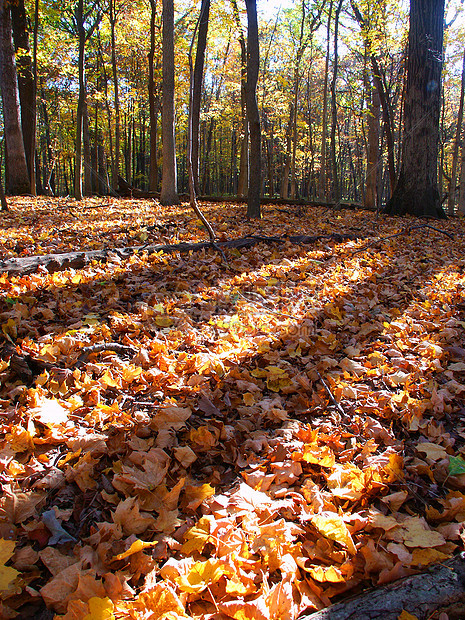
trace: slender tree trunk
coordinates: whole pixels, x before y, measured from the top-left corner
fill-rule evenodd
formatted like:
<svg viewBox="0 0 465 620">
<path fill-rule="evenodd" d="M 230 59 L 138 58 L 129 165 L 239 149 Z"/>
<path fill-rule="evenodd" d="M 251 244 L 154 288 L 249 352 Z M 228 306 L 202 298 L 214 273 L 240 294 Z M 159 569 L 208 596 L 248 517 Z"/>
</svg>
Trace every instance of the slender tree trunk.
<svg viewBox="0 0 465 620">
<path fill-rule="evenodd" d="M 375 85 L 371 85 L 369 79 L 367 79 L 367 95 L 370 99 L 367 122 L 368 126 L 367 163 L 364 204 L 366 208 L 373 209 L 377 207 L 377 174 L 380 161 L 379 146 L 379 129 L 380 103 L 378 90 Z"/>
<path fill-rule="evenodd" d="M 241 54 L 241 107 L 242 133 L 240 141 L 240 153 L 239 174 L 237 195 L 238 199 L 247 198 L 248 188 L 249 147 L 249 130 L 247 116 L 247 97 L 246 93 L 247 87 L 247 48 L 236 0 L 231 0 L 233 10 L 233 14 L 238 32 Z"/>
<path fill-rule="evenodd" d="M 293 103 L 291 103 L 289 107 L 289 117 L 287 126 L 286 131 L 286 149 L 284 161 L 284 166 L 282 176 L 281 186 L 280 191 L 280 198 L 285 199 L 289 198 L 289 179 L 291 164 L 291 159 L 292 139 L 291 135 L 293 122 L 294 112 Z"/>
<path fill-rule="evenodd" d="M 162 205 L 171 205 L 178 204 L 176 159 L 175 138 L 175 76 L 174 53 L 174 0 L 163 0 L 163 97 L 162 118 L 163 160 L 162 183 L 160 201 Z"/>
<path fill-rule="evenodd" d="M 112 171 L 112 179 L 113 189 L 117 189 L 118 185 L 118 179 L 120 164 L 120 156 L 121 128 L 120 111 L 119 90 L 117 64 L 116 51 L 116 8 L 115 4 L 116 0 L 109 0 L 109 14 L 110 22 L 111 44 L 111 54 L 112 72 L 114 91 L 115 127 L 115 151 L 113 160 L 114 162 L 114 168 Z"/>
<path fill-rule="evenodd" d="M 1 211 L 9 211 L 9 208 L 5 195 L 2 180 L 0 174 L 0 201 Z"/>
<path fill-rule="evenodd" d="M 458 203 L 457 206 L 458 212 L 461 216 L 465 216 L 465 135 L 465 131 L 462 130 L 462 140 L 461 159 L 460 164 L 459 187 Z"/>
<path fill-rule="evenodd" d="M 337 164 L 336 143 L 337 119 L 336 82 L 337 84 L 338 62 L 338 34 L 339 18 L 343 0 L 339 0 L 339 3 L 336 9 L 335 16 L 334 49 L 333 68 L 333 72 L 331 84 L 331 132 L 330 139 L 332 178 L 333 183 L 332 192 L 333 201 L 337 204 L 341 201 L 341 190 L 339 180 Z"/>
<path fill-rule="evenodd" d="M 24 0 L 20 0 L 10 4 L 14 44 L 16 52 L 21 51 L 17 56 L 17 65 L 19 96 L 21 107 L 21 124 L 26 160 L 30 179 L 31 191 L 35 195 L 35 141 L 36 119 L 34 67 L 29 42 L 28 22 Z M 37 26 L 37 0 L 36 0 L 35 23 L 35 31 Z"/>
<path fill-rule="evenodd" d="M 249 127 L 250 139 L 249 169 L 248 200 L 247 216 L 253 218 L 261 218 L 260 201 L 261 179 L 261 139 L 260 120 L 256 94 L 259 69 L 259 43 L 256 0 L 246 0 L 248 29 L 247 44 L 247 115 Z"/>
<path fill-rule="evenodd" d="M 7 191 L 11 194 L 16 195 L 27 194 L 31 192 L 31 185 L 28 170 L 21 126 L 21 117 L 15 56 L 12 37 L 12 27 L 10 10 L 4 1 L 0 0 L 0 81 L 2 96 L 4 125 L 6 148 L 6 162 L 8 169 Z"/>
<path fill-rule="evenodd" d="M 87 96 L 84 100 L 83 123 L 83 159 L 84 195 L 90 196 L 94 193 L 95 179 L 97 171 L 97 166 L 92 162 L 91 153 L 90 140 L 89 117 L 87 101 Z"/>
<path fill-rule="evenodd" d="M 85 99 L 86 95 L 85 90 L 84 59 L 85 43 L 86 39 L 84 25 L 83 0 L 78 0 L 76 15 L 76 20 L 78 31 L 78 43 L 79 47 L 78 56 L 78 64 L 79 92 L 76 119 L 76 135 L 75 158 L 74 183 L 74 198 L 79 201 L 83 199 L 82 177 L 83 155 L 83 131 L 85 107 Z"/>
<path fill-rule="evenodd" d="M 331 21 L 333 5 L 333 0 L 330 0 L 329 9 L 327 28 L 327 43 L 325 65 L 323 96 L 322 123 L 321 149 L 320 162 L 319 187 L 318 193 L 320 200 L 325 200 L 327 197 L 326 193 L 327 175 L 327 157 L 326 153 L 327 143 L 327 120 L 328 98 L 329 69 Z"/>
<path fill-rule="evenodd" d="M 449 184 L 448 207 L 448 215 L 453 215 L 454 213 L 455 200 L 456 196 L 456 188 L 459 148 L 461 139 L 463 119 L 464 100 L 465 90 L 465 51 L 464 53 L 462 65 L 461 90 L 460 99 L 457 117 L 457 127 L 454 142 L 452 160 L 451 179 Z"/>
<path fill-rule="evenodd" d="M 193 72 L 192 114 L 192 156 L 193 178 L 196 195 L 199 193 L 199 150 L 200 144 L 199 137 L 201 100 L 205 54 L 207 39 L 210 4 L 210 0 L 202 0 L 200 14 L 195 62 Z"/>
<path fill-rule="evenodd" d="M 149 69 L 149 81 L 148 86 L 149 102 L 150 124 L 150 151 L 149 174 L 149 191 L 157 191 L 158 187 L 158 148 L 157 131 L 159 103 L 156 93 L 154 60 L 155 56 L 155 36 L 157 12 L 156 11 L 156 0 L 151 0 L 150 42 L 150 49 L 148 57 Z"/>
<path fill-rule="evenodd" d="M 415 216 L 441 218 L 446 217 L 442 208 L 438 185 L 438 158 L 439 124 L 441 101 L 441 79 L 443 56 L 444 12 L 444 0 L 410 0 L 410 20 L 407 70 L 408 74 L 405 99 L 404 120 L 404 137 L 401 169 L 395 190 L 383 212 L 390 214 L 403 215 L 408 213 Z"/>
</svg>

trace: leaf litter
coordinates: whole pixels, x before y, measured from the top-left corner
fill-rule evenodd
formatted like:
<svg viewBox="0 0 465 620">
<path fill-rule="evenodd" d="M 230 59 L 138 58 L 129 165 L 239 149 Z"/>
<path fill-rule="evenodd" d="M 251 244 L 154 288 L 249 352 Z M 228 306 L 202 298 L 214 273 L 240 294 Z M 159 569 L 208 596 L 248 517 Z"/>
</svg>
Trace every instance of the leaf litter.
<svg viewBox="0 0 465 620">
<path fill-rule="evenodd" d="M 356 240 L 298 245 L 286 241 L 274 246 L 260 244 L 245 250 L 226 250 L 227 265 L 215 249 L 187 254 L 137 254 L 123 261 L 116 252 L 106 264 L 94 262 L 82 269 L 49 273 L 43 268 L 24 277 L 0 275 L 0 320 L 3 344 L 0 398 L 0 615 L 5 618 L 36 617 L 45 607 L 65 620 L 102 618 L 295 619 L 364 589 L 414 574 L 463 550 L 465 511 L 465 385 L 463 221 L 455 220 L 440 224 L 453 239 L 432 228 L 417 228 L 412 219 L 375 219 L 371 213 L 314 208 L 286 213 L 269 206 L 261 223 L 246 221 L 241 206 L 204 204 L 203 209 L 221 238 L 261 235 L 355 233 Z M 206 233 L 185 205 L 167 209 L 152 201 L 16 199 L 2 220 L 2 258 L 149 243 L 202 240 Z"/>
</svg>

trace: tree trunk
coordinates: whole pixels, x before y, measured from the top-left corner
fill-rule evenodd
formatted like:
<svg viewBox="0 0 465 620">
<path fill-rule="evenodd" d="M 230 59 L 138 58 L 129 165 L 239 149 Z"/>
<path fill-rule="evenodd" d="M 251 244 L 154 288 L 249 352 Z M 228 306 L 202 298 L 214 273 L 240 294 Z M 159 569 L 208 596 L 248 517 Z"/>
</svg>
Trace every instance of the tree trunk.
<svg viewBox="0 0 465 620">
<path fill-rule="evenodd" d="M 84 59 L 85 43 L 86 39 L 84 25 L 83 0 L 78 0 L 76 8 L 76 22 L 79 48 L 78 55 L 78 65 L 79 93 L 76 118 L 76 135 L 75 158 L 74 183 L 74 196 L 76 200 L 81 201 L 83 197 L 82 187 L 83 135 L 84 112 L 85 104 L 85 90 Z"/>
<path fill-rule="evenodd" d="M 454 142 L 452 160 L 451 177 L 449 185 L 448 206 L 448 215 L 453 215 L 454 213 L 455 200 L 457 187 L 456 188 L 458 162 L 459 148 L 461 139 L 463 118 L 464 99 L 465 91 L 465 52 L 464 52 L 462 68 L 461 87 L 460 99 L 457 117 L 457 127 Z"/>
<path fill-rule="evenodd" d="M 29 41 L 28 22 L 24 0 L 19 0 L 11 5 L 11 12 L 13 36 L 16 51 L 23 50 L 17 56 L 18 82 L 21 111 L 21 124 L 26 160 L 30 179 L 31 191 L 35 195 L 35 142 L 36 120 L 36 105 L 34 71 Z M 37 27 L 37 12 L 35 28 Z"/>
<path fill-rule="evenodd" d="M 289 107 L 289 117 L 287 126 L 286 131 L 286 150 L 284 158 L 284 165 L 280 190 L 280 196 L 283 200 L 289 197 L 289 178 L 291 163 L 291 159 L 292 139 L 291 135 L 293 123 L 294 112 L 293 103 L 291 103 Z"/>
<path fill-rule="evenodd" d="M 1 177 L 1 173 L 0 176 L 0 210 L 3 211 L 9 211 L 8 203 L 7 202 L 4 191 Z"/>
<path fill-rule="evenodd" d="M 156 94 L 154 58 L 155 56 L 155 37 L 156 19 L 157 15 L 156 10 L 156 0 L 151 0 L 150 42 L 150 49 L 148 57 L 149 69 L 149 80 L 148 87 L 149 103 L 150 125 L 150 150 L 149 173 L 149 191 L 157 191 L 158 187 L 158 168 L 157 155 L 158 148 L 157 131 L 159 104 L 159 98 Z"/>
<path fill-rule="evenodd" d="M 4 1 L 0 0 L 0 81 L 2 94 L 4 127 L 6 147 L 6 164 L 8 168 L 8 176 L 7 189 L 10 194 L 16 195 L 27 194 L 31 192 L 31 186 L 28 172 L 21 125 L 20 105 L 15 57 L 12 36 L 12 26 L 9 6 Z"/>
<path fill-rule="evenodd" d="M 408 72 L 404 113 L 404 136 L 401 169 L 395 190 L 383 212 L 394 215 L 410 214 L 419 217 L 446 218 L 442 208 L 438 187 L 437 170 L 438 156 L 439 122 L 441 102 L 441 78 L 443 54 L 444 14 L 444 0 L 410 0 L 410 20 L 407 71 Z"/>
<path fill-rule="evenodd" d="M 462 132 L 461 137 L 462 137 L 461 160 L 460 164 L 459 187 L 458 203 L 457 206 L 458 212 L 461 216 L 465 216 L 465 128 L 462 128 Z"/>
<path fill-rule="evenodd" d="M 330 28 L 333 4 L 333 0 L 330 0 L 327 28 L 327 44 L 325 64 L 324 84 L 323 93 L 322 126 L 320 163 L 319 186 L 318 193 L 320 200 L 324 200 L 327 198 L 326 191 L 326 184 L 327 172 L 326 168 L 327 126 L 326 122 L 327 118 L 328 98 L 329 67 L 330 47 Z"/>
<path fill-rule="evenodd" d="M 192 112 L 192 170 L 194 186 L 197 195 L 199 192 L 199 151 L 200 143 L 199 139 L 200 119 L 201 98 L 206 45 L 207 39 L 210 4 L 210 0 L 202 0 L 200 14 L 195 62 L 193 72 Z"/>
<path fill-rule="evenodd" d="M 171 205 L 178 204 L 176 159 L 175 138 L 175 81 L 174 48 L 174 0 L 163 0 L 163 96 L 162 119 L 163 160 L 162 183 L 160 201 L 162 205 Z"/>
<path fill-rule="evenodd" d="M 379 92 L 375 85 L 371 85 L 369 79 L 367 79 L 367 95 L 370 99 L 367 122 L 368 127 L 367 163 L 365 188 L 364 207 L 371 209 L 375 209 L 377 205 L 377 174 L 380 161 L 379 144 L 379 128 L 380 106 Z"/>
<path fill-rule="evenodd" d="M 249 133 L 247 115 L 247 97 L 246 93 L 247 87 L 247 48 L 236 0 L 231 0 L 233 10 L 233 14 L 238 32 L 241 54 L 241 110 L 242 132 L 240 143 L 239 175 L 237 193 L 237 198 L 246 198 L 248 193 L 249 137 Z"/>
<path fill-rule="evenodd" d="M 246 0 L 248 30 L 247 43 L 247 116 L 249 128 L 250 140 L 249 166 L 248 201 L 247 216 L 253 218 L 261 218 L 260 203 L 261 177 L 261 139 L 260 120 L 256 94 L 259 69 L 259 44 L 256 0 Z"/>
<path fill-rule="evenodd" d="M 95 192 L 94 187 L 96 183 L 97 167 L 92 161 L 91 154 L 90 140 L 89 117 L 87 101 L 86 95 L 84 100 L 83 123 L 83 156 L 84 190 L 84 195 L 90 196 Z"/>
<path fill-rule="evenodd" d="M 336 9 L 335 16 L 334 48 L 333 71 L 331 86 L 331 123 L 330 146 L 331 159 L 332 177 L 332 198 L 337 205 L 341 199 L 341 190 L 340 186 L 337 166 L 336 143 L 337 120 L 336 89 L 338 66 L 338 34 L 339 18 L 343 0 L 339 0 L 339 3 Z"/>
<path fill-rule="evenodd" d="M 114 162 L 114 168 L 112 171 L 112 180 L 113 188 L 115 191 L 118 185 L 118 180 L 120 160 L 120 140 L 121 131 L 119 92 L 117 69 L 116 48 L 116 19 L 115 0 L 109 0 L 109 13 L 111 32 L 111 50 L 112 72 L 114 91 L 115 125 L 115 151 L 113 160 Z"/>
</svg>

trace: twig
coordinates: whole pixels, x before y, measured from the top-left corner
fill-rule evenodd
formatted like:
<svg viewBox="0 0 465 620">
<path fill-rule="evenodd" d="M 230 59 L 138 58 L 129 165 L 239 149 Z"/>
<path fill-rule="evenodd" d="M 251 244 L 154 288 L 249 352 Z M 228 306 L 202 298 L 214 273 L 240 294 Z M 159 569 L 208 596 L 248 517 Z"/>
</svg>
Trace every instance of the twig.
<svg viewBox="0 0 465 620">
<path fill-rule="evenodd" d="M 326 383 L 317 369 L 315 369 L 317 374 L 327 393 L 331 401 L 338 411 L 342 416 L 345 421 L 349 421 L 349 419 L 346 413 L 342 407 L 336 400 L 331 391 L 329 387 Z"/>
<path fill-rule="evenodd" d="M 405 227 L 404 229 L 397 233 L 384 237 L 378 237 L 375 241 L 371 242 L 352 252 L 354 254 L 361 252 L 370 247 L 373 243 L 377 243 L 398 237 L 416 230 L 427 228 L 443 234 L 449 238 L 453 240 L 454 238 L 452 234 L 448 232 L 430 225 L 426 223 L 414 226 Z"/>
</svg>

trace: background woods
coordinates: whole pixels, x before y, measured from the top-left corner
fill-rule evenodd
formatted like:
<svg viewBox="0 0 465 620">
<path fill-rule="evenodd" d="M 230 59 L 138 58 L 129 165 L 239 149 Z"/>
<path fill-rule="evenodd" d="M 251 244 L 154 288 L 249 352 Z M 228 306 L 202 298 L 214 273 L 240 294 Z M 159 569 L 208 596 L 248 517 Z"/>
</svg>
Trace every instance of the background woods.
<svg viewBox="0 0 465 620">
<path fill-rule="evenodd" d="M 164 203 L 173 203 L 188 190 L 188 139 L 189 73 L 188 54 L 193 36 L 197 37 L 194 79 L 193 168 L 197 195 L 247 196 L 248 164 L 252 182 L 250 205 L 260 196 L 363 202 L 372 207 L 387 203 L 402 172 L 402 144 L 417 141 L 409 129 L 419 122 L 409 111 L 414 97 L 407 81 L 407 67 L 423 60 L 408 41 L 409 20 L 408 7 L 396 0 L 368 1 L 298 0 L 282 3 L 258 2 L 258 26 L 254 27 L 253 2 L 213 1 L 196 29 L 200 8 L 189 2 L 78 0 L 72 4 L 54 0 L 1 0 L 2 124 L 0 138 L 1 171 L 7 192 L 67 195 L 113 194 L 118 191 L 118 175 L 138 189 L 160 192 Z M 461 72 L 464 29 L 460 3 L 453 0 L 443 9 L 441 3 L 431 2 L 432 20 L 445 27 L 444 64 L 441 49 L 436 49 L 436 75 L 426 79 L 435 102 L 436 131 L 429 139 L 434 152 L 439 144 L 439 161 L 433 159 L 428 174 L 438 169 L 437 193 L 441 202 L 448 196 L 448 210 L 464 209 L 462 141 Z"/>
</svg>

